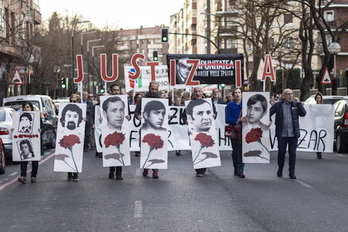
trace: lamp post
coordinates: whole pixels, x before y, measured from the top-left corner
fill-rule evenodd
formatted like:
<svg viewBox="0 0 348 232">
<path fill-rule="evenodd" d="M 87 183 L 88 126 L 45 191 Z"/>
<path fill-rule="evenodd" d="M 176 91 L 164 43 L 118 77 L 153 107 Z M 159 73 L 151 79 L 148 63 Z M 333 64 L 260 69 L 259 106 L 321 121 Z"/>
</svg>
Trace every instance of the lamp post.
<svg viewBox="0 0 348 232">
<path fill-rule="evenodd" d="M 94 49 L 98 48 L 102 48 L 106 46 L 103 45 L 98 45 L 100 46 L 92 46 L 92 67 L 93 67 L 92 71 L 93 79 L 93 84 L 95 80 L 94 75 L 95 71 L 94 70 L 95 65 L 94 62 L 94 58 L 95 52 L 94 54 Z M 93 93 L 95 96 L 97 92 L 98 92 L 96 88 L 100 85 L 96 85 L 95 87 L 97 87 L 93 89 Z"/>
<path fill-rule="evenodd" d="M 102 40 L 100 39 L 96 39 L 92 40 L 88 40 L 87 43 L 87 74 L 88 72 L 87 76 L 88 74 L 87 80 L 88 78 L 88 92 L 90 92 L 90 69 L 89 54 L 89 46 L 90 48 L 89 44 L 92 42 L 97 42 Z"/>
<path fill-rule="evenodd" d="M 332 95 L 337 95 L 337 87 L 338 81 L 336 75 L 336 62 L 337 54 L 341 51 L 341 47 L 339 43 L 335 42 L 333 42 L 329 45 L 328 49 L 331 55 L 334 55 L 334 64 L 333 73 L 332 90 Z"/>
<path fill-rule="evenodd" d="M 71 42 L 71 64 L 72 68 L 71 69 L 71 76 L 70 87 L 71 95 L 74 91 L 74 80 L 73 82 L 74 76 L 75 63 L 74 54 L 74 38 L 75 26 L 78 24 L 84 23 L 88 23 L 90 21 L 75 21 L 71 22 L 72 27 Z"/>
<path fill-rule="evenodd" d="M 85 32 L 82 32 L 81 35 L 81 53 L 83 56 L 83 35 L 88 34 L 92 34 L 97 32 L 95 31 L 89 31 Z"/>
</svg>

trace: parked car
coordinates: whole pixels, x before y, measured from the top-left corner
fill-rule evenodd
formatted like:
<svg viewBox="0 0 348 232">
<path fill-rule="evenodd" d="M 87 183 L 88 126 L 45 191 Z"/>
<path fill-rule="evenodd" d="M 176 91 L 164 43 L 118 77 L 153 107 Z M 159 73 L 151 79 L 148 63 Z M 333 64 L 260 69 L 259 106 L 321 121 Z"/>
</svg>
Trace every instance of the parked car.
<svg viewBox="0 0 348 232">
<path fill-rule="evenodd" d="M 12 133 L 11 129 L 13 128 L 12 124 L 12 115 L 15 110 L 9 107 L 0 107 L 0 138 L 2 139 L 3 145 L 5 149 L 5 154 L 6 158 L 11 158 L 12 160 Z"/>
<path fill-rule="evenodd" d="M 335 112 L 334 119 L 334 142 L 336 146 L 337 152 L 342 153 L 347 151 L 348 143 L 348 100 L 339 100 L 333 105 L 334 107 Z"/>
<path fill-rule="evenodd" d="M 5 150 L 2 139 L 0 137 L 0 174 L 4 174 L 6 170 L 6 165 Z"/>
<path fill-rule="evenodd" d="M 333 105 L 336 102 L 340 100 L 346 99 L 347 100 L 348 100 L 348 96 L 344 96 L 328 95 L 323 95 L 323 103 L 325 104 L 329 104 Z M 306 99 L 303 103 L 306 104 L 316 104 L 315 97 L 315 95 L 311 95 L 310 97 Z"/>
</svg>

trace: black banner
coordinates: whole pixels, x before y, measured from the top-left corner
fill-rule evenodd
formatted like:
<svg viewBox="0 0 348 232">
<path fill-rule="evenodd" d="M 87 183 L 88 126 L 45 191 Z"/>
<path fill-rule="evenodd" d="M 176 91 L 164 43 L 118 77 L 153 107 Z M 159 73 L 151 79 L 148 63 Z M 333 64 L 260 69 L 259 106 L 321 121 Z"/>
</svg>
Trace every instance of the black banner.
<svg viewBox="0 0 348 232">
<path fill-rule="evenodd" d="M 243 80 L 243 70 L 244 58 L 243 54 L 181 54 L 167 54 L 167 61 L 169 72 L 170 74 L 170 60 L 176 60 L 176 85 L 184 85 L 193 65 L 187 62 L 187 60 L 192 59 L 200 60 L 197 69 L 194 74 L 193 81 L 200 81 L 201 84 L 235 84 L 236 74 L 236 68 L 235 61 L 240 59 L 241 80 Z"/>
</svg>

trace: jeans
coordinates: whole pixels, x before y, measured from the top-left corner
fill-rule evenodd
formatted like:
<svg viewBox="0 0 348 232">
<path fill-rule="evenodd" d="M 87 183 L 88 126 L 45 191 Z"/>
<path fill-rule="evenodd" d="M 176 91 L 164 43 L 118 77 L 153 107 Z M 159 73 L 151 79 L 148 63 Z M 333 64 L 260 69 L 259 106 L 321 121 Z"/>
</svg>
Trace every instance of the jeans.
<svg viewBox="0 0 348 232">
<path fill-rule="evenodd" d="M 27 175 L 27 169 L 28 161 L 22 161 L 20 164 L 21 172 L 21 176 L 26 177 Z M 32 161 L 32 170 L 31 175 L 32 177 L 36 177 L 38 170 L 38 163 L 40 162 L 36 161 Z"/>
<path fill-rule="evenodd" d="M 278 166 L 280 170 L 282 170 L 284 166 L 285 161 L 285 157 L 287 145 L 288 145 L 289 161 L 289 174 L 293 175 L 295 172 L 296 156 L 296 152 L 298 140 L 298 138 L 294 137 L 281 137 L 279 138 L 278 139 Z"/>
<path fill-rule="evenodd" d="M 232 138 L 231 137 L 232 149 L 232 154 L 233 166 L 235 170 L 239 173 L 243 173 L 244 171 L 244 164 L 242 161 L 242 143 L 238 139 Z"/>
</svg>

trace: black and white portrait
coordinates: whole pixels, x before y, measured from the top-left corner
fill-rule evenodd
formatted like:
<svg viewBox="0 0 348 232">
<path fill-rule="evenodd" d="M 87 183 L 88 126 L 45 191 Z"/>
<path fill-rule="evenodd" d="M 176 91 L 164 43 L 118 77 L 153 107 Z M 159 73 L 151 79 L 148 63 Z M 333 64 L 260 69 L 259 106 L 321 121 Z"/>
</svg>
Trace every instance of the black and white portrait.
<svg viewBox="0 0 348 232">
<path fill-rule="evenodd" d="M 19 121 L 18 132 L 23 133 L 32 133 L 33 123 L 34 114 L 26 112 L 22 112 L 24 113 L 21 113 Z"/>
<path fill-rule="evenodd" d="M 189 131 L 192 133 L 199 133 L 204 132 L 209 133 L 209 132 L 212 127 L 212 123 L 214 119 L 213 116 L 213 111 L 212 106 L 208 101 L 201 99 L 196 99 L 198 100 L 193 100 L 189 102 L 186 108 L 186 112 L 189 124 Z"/>
<path fill-rule="evenodd" d="M 82 110 L 79 105 L 80 104 L 67 104 L 62 110 L 60 121 L 63 135 L 64 134 L 73 134 L 80 133 L 81 135 L 81 131 L 83 131 L 80 126 L 83 121 L 84 123 Z"/>
<path fill-rule="evenodd" d="M 116 130 L 120 131 L 122 128 L 126 113 L 126 108 L 125 104 L 122 99 L 118 96 L 109 96 L 103 101 L 102 105 L 102 109 L 104 118 L 106 118 L 108 128 L 111 130 Z"/>
<path fill-rule="evenodd" d="M 30 159 L 35 157 L 32 144 L 31 143 L 29 139 L 23 139 L 25 140 L 18 141 L 19 145 L 20 154 L 20 158 L 21 160 L 25 160 Z"/>
<path fill-rule="evenodd" d="M 156 100 L 152 100 L 148 102 L 147 102 L 144 107 L 143 114 L 144 122 L 141 129 L 144 130 L 149 130 L 164 131 L 167 129 L 163 127 L 164 122 L 168 120 L 166 116 L 166 108 L 163 102 L 161 101 Z"/>
<path fill-rule="evenodd" d="M 177 59 L 176 70 L 176 84 L 185 84 L 192 67 L 192 64 L 187 63 L 187 60 L 191 59 L 187 57 L 188 58 L 182 58 L 178 60 Z"/>
</svg>

